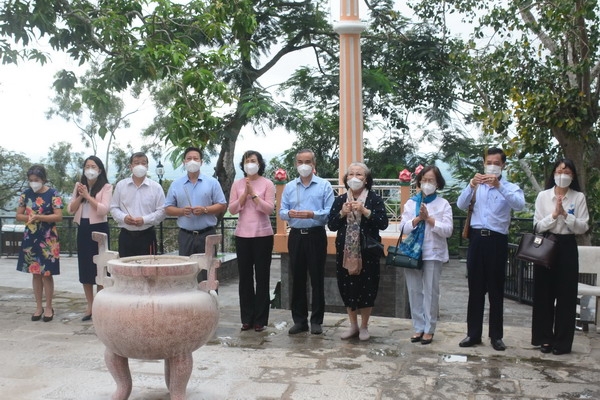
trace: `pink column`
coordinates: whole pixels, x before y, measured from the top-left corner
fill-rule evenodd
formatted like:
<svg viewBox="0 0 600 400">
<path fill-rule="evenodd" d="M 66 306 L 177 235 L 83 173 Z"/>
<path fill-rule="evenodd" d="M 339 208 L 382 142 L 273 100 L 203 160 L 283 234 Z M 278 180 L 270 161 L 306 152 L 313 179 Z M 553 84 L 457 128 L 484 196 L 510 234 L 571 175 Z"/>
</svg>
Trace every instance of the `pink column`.
<svg viewBox="0 0 600 400">
<path fill-rule="evenodd" d="M 360 39 L 360 34 L 366 27 L 359 19 L 358 0 L 340 0 L 340 21 L 334 25 L 334 29 L 340 36 L 340 115 L 339 130 L 340 147 L 339 164 L 339 175 L 340 183 L 348 165 L 354 161 L 363 161 L 363 124 L 362 101 L 362 77 Z"/>
</svg>

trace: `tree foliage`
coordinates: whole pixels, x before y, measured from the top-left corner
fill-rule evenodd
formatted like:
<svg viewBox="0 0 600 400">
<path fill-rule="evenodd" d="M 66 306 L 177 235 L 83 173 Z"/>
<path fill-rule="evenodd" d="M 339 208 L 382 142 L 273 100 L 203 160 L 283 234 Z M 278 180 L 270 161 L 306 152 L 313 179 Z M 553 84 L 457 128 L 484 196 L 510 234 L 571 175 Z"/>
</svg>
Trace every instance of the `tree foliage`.
<svg viewBox="0 0 600 400">
<path fill-rule="evenodd" d="M 549 2 L 545 0 L 521 0 L 512 2 L 459 0 L 449 2 L 441 1 L 411 1 L 418 14 L 445 26 L 445 17 L 453 13 L 460 14 L 464 21 L 472 24 L 473 30 L 465 42 L 457 64 L 464 76 L 463 99 L 473 104 L 473 120 L 480 123 L 489 140 L 503 142 L 512 153 L 521 157 L 534 154 L 536 163 L 546 165 L 561 154 L 570 158 L 575 162 L 582 179 L 582 187 L 587 188 L 590 168 L 596 169 L 600 165 L 599 136 L 598 130 L 600 82 L 600 44 L 598 3 L 594 0 L 562 0 Z"/>
<path fill-rule="evenodd" d="M 18 56 L 43 60 L 43 56 L 33 50 L 33 40 L 46 39 L 54 49 L 67 52 L 81 63 L 95 63 L 98 72 L 88 76 L 85 86 L 71 71 L 62 71 L 54 84 L 59 93 L 76 93 L 80 100 L 64 99 L 68 108 L 84 103 L 95 115 L 108 115 L 115 104 L 112 92 L 125 90 L 133 85 L 145 85 L 150 88 L 159 111 L 158 116 L 146 132 L 181 150 L 190 145 L 204 147 L 207 154 L 217 156 L 215 172 L 227 195 L 235 174 L 233 155 L 241 128 L 251 125 L 258 134 L 279 126 L 299 134 L 298 146 L 311 142 L 325 162 L 319 162 L 324 174 L 335 176 L 338 108 L 338 38 L 329 22 L 329 2 L 323 1 L 240 0 L 228 2 L 189 1 L 184 3 L 170 1 L 126 2 L 118 0 L 95 2 L 82 0 L 25 2 L 18 0 L 7 0 L 0 8 L 0 37 L 10 38 L 24 49 L 18 54 L 5 40 L 0 48 L 5 63 L 15 61 Z M 423 24 L 410 24 L 395 10 L 392 0 L 377 0 L 368 3 L 370 14 L 369 28 L 363 36 L 365 98 L 364 103 L 366 129 L 383 129 L 387 137 L 381 142 L 395 147 L 399 142 L 407 153 L 418 139 L 408 136 L 406 121 L 410 112 L 428 114 L 446 110 L 452 105 L 456 74 L 448 69 L 452 47 L 435 37 L 433 28 Z M 293 101 L 286 103 L 274 97 L 275 89 L 263 87 L 262 81 L 288 54 L 303 51 L 312 53 L 319 64 L 317 68 L 300 68 L 281 88 L 283 96 L 291 94 Z M 109 121 L 101 121 L 91 129 L 101 135 L 110 131 Z M 175 150 L 173 159 L 179 161 Z"/>
<path fill-rule="evenodd" d="M 30 160 L 23 154 L 11 151 L 4 148 L 0 147 L 0 210 L 12 212 L 15 211 L 17 205 L 14 201 L 23 189 L 27 188 L 27 178 L 26 174 L 27 170 L 31 164 Z"/>
<path fill-rule="evenodd" d="M 63 194 L 71 195 L 75 182 L 79 179 L 82 168 L 84 157 L 82 153 L 72 151 L 72 144 L 65 142 L 59 142 L 52 145 L 49 150 L 47 158 L 43 159 L 42 162 L 46 169 L 48 180 L 54 188 Z"/>
</svg>

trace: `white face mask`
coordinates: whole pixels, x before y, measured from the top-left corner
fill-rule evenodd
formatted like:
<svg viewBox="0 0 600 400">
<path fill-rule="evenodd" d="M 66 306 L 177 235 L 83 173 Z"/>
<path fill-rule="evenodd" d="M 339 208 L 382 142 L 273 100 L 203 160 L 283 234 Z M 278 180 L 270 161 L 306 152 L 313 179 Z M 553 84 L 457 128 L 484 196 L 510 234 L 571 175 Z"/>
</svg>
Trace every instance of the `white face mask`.
<svg viewBox="0 0 600 400">
<path fill-rule="evenodd" d="M 145 177 L 147 173 L 147 167 L 146 167 L 142 165 L 136 165 L 132 170 L 134 176 L 138 177 L 139 178 Z"/>
<path fill-rule="evenodd" d="M 428 182 L 421 184 L 421 189 L 423 193 L 427 196 L 431 195 L 432 194 L 436 191 L 437 188 L 436 185 L 435 185 L 431 183 Z"/>
<path fill-rule="evenodd" d="M 99 176 L 99 172 L 97 170 L 90 168 L 88 169 L 86 169 L 84 173 L 85 175 L 88 180 L 94 180 Z"/>
<path fill-rule="evenodd" d="M 256 163 L 246 163 L 248 164 L 244 164 L 244 172 L 248 175 L 255 175 L 258 173 L 259 169 L 259 165 Z"/>
<path fill-rule="evenodd" d="M 302 164 L 298 166 L 297 169 L 298 172 L 301 177 L 308 177 L 312 173 L 313 169 L 312 165 L 306 164 Z"/>
<path fill-rule="evenodd" d="M 554 177 L 555 185 L 561 188 L 565 188 L 569 187 L 572 181 L 572 177 L 570 175 L 566 174 L 555 174 Z"/>
<path fill-rule="evenodd" d="M 355 177 L 353 177 L 347 181 L 348 186 L 354 191 L 357 191 L 364 187 L 365 185 L 364 181 L 361 180 Z"/>
<path fill-rule="evenodd" d="M 185 163 L 185 165 L 186 171 L 190 173 L 195 173 L 199 171 L 200 171 L 201 163 L 197 161 L 192 160 Z"/>
<path fill-rule="evenodd" d="M 44 183 L 38 182 L 29 182 L 29 185 L 31 189 L 35 192 L 37 192 L 42 188 L 43 184 Z"/>
<path fill-rule="evenodd" d="M 486 165 L 485 168 L 485 174 L 495 175 L 496 177 L 500 177 L 500 176 L 502 172 L 502 167 L 495 165 Z"/>
</svg>

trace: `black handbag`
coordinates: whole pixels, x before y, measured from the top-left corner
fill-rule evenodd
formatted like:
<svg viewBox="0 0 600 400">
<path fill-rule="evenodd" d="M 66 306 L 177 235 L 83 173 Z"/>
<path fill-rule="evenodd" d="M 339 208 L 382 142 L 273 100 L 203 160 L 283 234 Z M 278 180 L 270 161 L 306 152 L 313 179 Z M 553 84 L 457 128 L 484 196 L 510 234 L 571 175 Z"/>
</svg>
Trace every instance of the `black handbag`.
<svg viewBox="0 0 600 400">
<path fill-rule="evenodd" d="M 380 258 L 384 256 L 384 248 L 383 244 L 361 230 L 360 233 L 361 246 L 361 250 L 364 252 L 370 253 L 371 255 L 376 256 Z"/>
<path fill-rule="evenodd" d="M 387 251 L 386 262 L 386 266 L 414 269 L 422 269 L 423 265 L 422 256 L 417 259 L 404 254 L 400 248 L 400 243 L 402 242 L 403 226 L 396 245 L 397 246 L 388 246 Z"/>
<path fill-rule="evenodd" d="M 536 233 L 536 227 L 534 227 L 534 233 L 526 233 L 522 235 L 515 257 L 521 260 L 551 268 L 556 259 L 557 245 L 556 239 L 553 234 L 548 232 L 543 234 L 539 233 Z"/>
</svg>

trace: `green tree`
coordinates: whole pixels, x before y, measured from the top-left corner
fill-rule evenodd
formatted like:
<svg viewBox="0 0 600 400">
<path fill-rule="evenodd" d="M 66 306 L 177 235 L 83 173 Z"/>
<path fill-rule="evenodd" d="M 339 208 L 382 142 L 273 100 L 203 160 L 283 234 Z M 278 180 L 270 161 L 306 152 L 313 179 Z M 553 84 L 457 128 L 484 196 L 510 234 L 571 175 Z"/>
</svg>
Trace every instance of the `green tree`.
<svg viewBox="0 0 600 400">
<path fill-rule="evenodd" d="M 585 191 L 592 170 L 600 166 L 599 138 L 597 124 L 599 116 L 600 70 L 599 4 L 593 0 L 561 0 L 552 2 L 527 0 L 509 2 L 458 0 L 450 3 L 442 1 L 416 1 L 410 2 L 420 16 L 433 21 L 443 27 L 447 27 L 446 16 L 460 14 L 465 22 L 472 24 L 473 29 L 462 50 L 456 56 L 456 65 L 463 75 L 463 99 L 473 105 L 473 121 L 480 124 L 490 141 L 501 141 L 516 155 L 523 157 L 531 153 L 536 156 L 532 165 L 546 165 L 561 153 L 575 161 Z M 452 33 L 449 28 L 444 31 L 444 36 Z M 535 173 L 546 172 L 539 169 Z"/>
<path fill-rule="evenodd" d="M 72 151 L 72 144 L 65 142 L 59 142 L 52 145 L 49 150 L 47 158 L 42 159 L 42 163 L 45 167 L 47 171 L 47 176 L 49 181 L 53 187 L 63 194 L 71 194 L 75 183 L 78 179 L 82 168 L 84 157 L 82 153 Z"/>
<path fill-rule="evenodd" d="M 420 144 L 432 139 L 423 137 L 413 130 L 409 121 L 416 115 L 430 121 L 436 116 L 446 116 L 454 108 L 456 98 L 454 91 L 460 77 L 450 63 L 454 42 L 437 38 L 435 27 L 422 23 L 413 23 L 402 16 L 396 9 L 393 1 L 381 0 L 367 3 L 370 13 L 367 28 L 361 38 L 363 91 L 363 112 L 365 133 L 378 132 L 384 134 L 374 149 L 365 144 L 364 158 L 378 178 L 397 178 L 399 170 L 412 163 L 419 163 L 420 158 L 414 155 L 420 150 Z M 319 38 L 319 49 L 328 49 L 318 52 L 317 66 L 305 66 L 294 72 L 292 76 L 281 88 L 291 98 L 285 105 L 287 113 L 274 113 L 275 121 L 289 130 L 297 133 L 299 139 L 293 148 L 327 146 L 323 148 L 337 155 L 339 108 L 339 42 L 337 36 L 325 35 Z M 326 158 L 326 164 L 332 171 L 327 176 L 334 177 L 338 175 L 338 160 L 336 156 Z M 318 133 L 316 124 L 327 128 Z M 311 137 L 318 136 L 321 144 Z"/>
<path fill-rule="evenodd" d="M 17 205 L 16 201 L 21 191 L 27 187 L 27 179 L 26 174 L 27 170 L 31 164 L 30 160 L 26 156 L 21 153 L 17 153 L 0 147 L 0 210 L 10 212 L 14 212 Z"/>
<path fill-rule="evenodd" d="M 64 71 L 59 72 L 56 76 L 57 82 L 63 82 L 59 85 L 55 86 L 56 94 L 52 101 L 54 105 L 45 113 L 48 119 L 57 116 L 69 122 L 73 122 L 78 129 L 83 143 L 86 147 L 91 148 L 92 154 L 97 156 L 98 152 L 99 141 L 108 138 L 104 163 L 108 174 L 109 168 L 109 153 L 119 129 L 130 127 L 129 117 L 139 110 L 125 111 L 125 104 L 121 97 L 110 91 L 104 93 L 110 102 L 107 106 L 99 108 L 94 106 L 95 96 L 94 80 L 98 77 L 99 72 L 97 67 L 93 66 L 80 80 L 72 73 Z M 70 81 L 69 85 L 64 86 L 64 81 Z"/>
<path fill-rule="evenodd" d="M 204 147 L 207 156 L 217 156 L 215 172 L 227 195 L 235 174 L 234 151 L 241 128 L 251 125 L 258 134 L 280 125 L 299 134 L 299 146 L 304 140 L 301 135 L 327 135 L 328 139 L 318 138 L 325 147 L 315 150 L 334 160 L 337 127 L 338 63 L 338 39 L 329 22 L 329 3 L 323 0 L 291 2 L 272 0 L 265 2 L 246 0 L 226 2 L 191 1 L 184 4 L 167 0 L 151 2 L 149 7 L 141 7 L 143 3 L 112 0 L 97 3 L 88 1 L 26 3 L 16 0 L 8 0 L 0 8 L 0 36 L 9 37 L 26 47 L 21 57 L 40 59 L 40 54 L 30 51 L 31 37 L 45 36 L 55 49 L 66 51 L 75 59 L 85 63 L 92 60 L 98 65 L 98 74 L 91 78 L 85 104 L 96 113 L 101 113 L 112 106 L 110 92 L 124 90 L 135 84 L 147 84 L 151 89 L 160 113 L 147 133 L 156 135 L 179 150 L 190 145 Z M 394 8 L 392 0 L 369 1 L 372 22 L 363 37 L 364 81 L 366 89 L 364 105 L 367 130 L 381 123 L 392 128 L 392 135 L 404 135 L 404 141 L 419 140 L 410 137 L 405 129 L 408 110 L 424 113 L 445 109 L 453 103 L 454 74 L 447 67 L 452 48 L 432 35 L 434 28 L 421 24 L 410 25 Z M 274 100 L 275 88 L 265 88 L 261 82 L 288 54 L 309 49 L 319 64 L 318 69 L 300 68 L 290 81 L 280 87 L 284 95 L 291 94 L 294 100 L 288 103 Z M 64 72 L 54 85 L 63 90 L 73 89 L 77 81 L 72 73 Z M 14 60 L 15 53 L 5 47 L 6 60 Z M 324 168 L 338 165 L 330 162 L 318 164 Z M 172 157 L 177 161 L 178 153 L 174 150 Z M 294 93 L 294 86 L 305 85 Z"/>
</svg>

